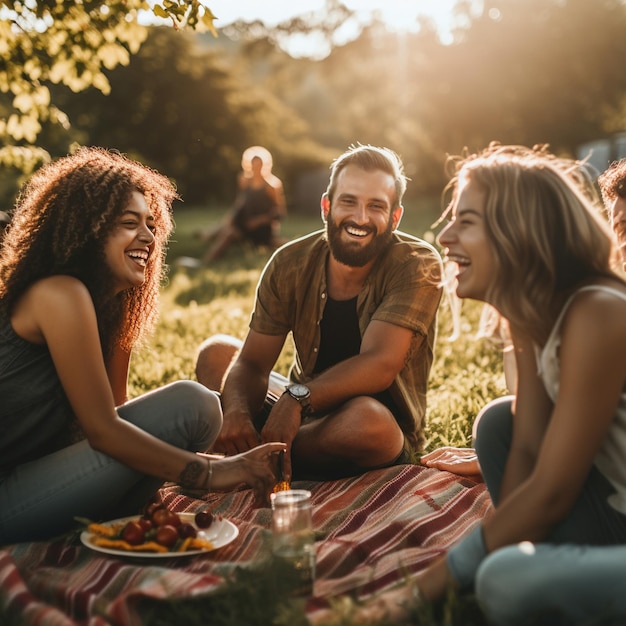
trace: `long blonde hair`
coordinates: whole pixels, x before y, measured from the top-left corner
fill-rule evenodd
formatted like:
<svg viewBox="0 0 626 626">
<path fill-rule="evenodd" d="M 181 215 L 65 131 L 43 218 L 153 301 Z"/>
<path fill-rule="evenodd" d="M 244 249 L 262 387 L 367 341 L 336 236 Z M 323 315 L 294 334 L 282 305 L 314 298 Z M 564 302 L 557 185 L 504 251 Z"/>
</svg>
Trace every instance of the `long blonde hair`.
<svg viewBox="0 0 626 626">
<path fill-rule="evenodd" d="M 461 181 L 469 180 L 485 192 L 485 228 L 498 265 L 497 277 L 491 286 L 487 298 L 508 321 L 512 328 L 519 328 L 540 344 L 545 342 L 567 296 L 584 282 L 602 276 L 618 277 L 612 267 L 617 256 L 611 231 L 601 215 L 601 208 L 585 178 L 585 171 L 580 162 L 554 157 L 545 146 L 530 148 L 493 144 L 480 153 L 453 159 L 454 174 L 450 184 L 455 189 Z"/>
</svg>

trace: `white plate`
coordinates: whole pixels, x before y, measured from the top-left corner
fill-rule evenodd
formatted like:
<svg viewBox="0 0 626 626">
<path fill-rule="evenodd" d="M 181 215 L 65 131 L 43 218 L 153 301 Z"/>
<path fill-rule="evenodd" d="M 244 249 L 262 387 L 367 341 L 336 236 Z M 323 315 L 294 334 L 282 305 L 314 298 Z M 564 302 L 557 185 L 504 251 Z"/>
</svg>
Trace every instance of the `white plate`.
<svg viewBox="0 0 626 626">
<path fill-rule="evenodd" d="M 86 530 L 81 533 L 80 538 L 82 543 L 92 550 L 107 554 L 119 556 L 145 558 L 175 558 L 207 553 L 225 546 L 233 541 L 239 535 L 239 529 L 232 521 L 216 517 L 210 527 L 206 529 L 198 530 L 198 538 L 212 542 L 212 550 L 202 549 L 190 550 L 183 552 L 144 552 L 113 549 L 92 544 L 91 539 L 97 535 Z M 195 513 L 177 513 L 183 522 L 194 523 Z M 103 525 L 112 525 L 138 519 L 138 515 L 107 522 Z"/>
</svg>

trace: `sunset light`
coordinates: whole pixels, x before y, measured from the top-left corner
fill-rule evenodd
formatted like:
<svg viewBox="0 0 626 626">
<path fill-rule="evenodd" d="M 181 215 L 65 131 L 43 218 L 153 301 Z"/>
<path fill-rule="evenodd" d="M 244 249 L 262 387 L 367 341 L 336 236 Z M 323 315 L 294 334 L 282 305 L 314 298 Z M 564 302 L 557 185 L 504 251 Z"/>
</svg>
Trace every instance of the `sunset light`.
<svg viewBox="0 0 626 626">
<path fill-rule="evenodd" d="M 386 23 L 389 29 L 395 31 L 416 31 L 419 27 L 418 18 L 431 19 L 443 43 L 450 43 L 454 26 L 454 10 L 457 0 L 387 0 L 381 4 L 380 0 L 343 0 L 343 4 L 355 14 L 360 24 L 368 23 L 372 18 L 377 18 Z M 261 20 L 268 26 L 273 26 L 292 17 L 325 11 L 326 0 L 270 0 L 266 2 L 255 0 L 239 0 L 235 2 L 228 0 L 211 0 L 206 3 L 216 16 L 215 26 L 219 29 L 241 18 L 246 21 Z M 323 42 L 314 35 L 295 35 L 280 43 L 292 56 L 303 56 L 322 57 L 329 53 L 327 42 Z M 358 24 L 345 24 L 341 32 L 336 33 L 336 43 L 344 43 L 358 35 Z M 476 8 L 483 3 L 475 0 L 473 4 Z"/>
</svg>

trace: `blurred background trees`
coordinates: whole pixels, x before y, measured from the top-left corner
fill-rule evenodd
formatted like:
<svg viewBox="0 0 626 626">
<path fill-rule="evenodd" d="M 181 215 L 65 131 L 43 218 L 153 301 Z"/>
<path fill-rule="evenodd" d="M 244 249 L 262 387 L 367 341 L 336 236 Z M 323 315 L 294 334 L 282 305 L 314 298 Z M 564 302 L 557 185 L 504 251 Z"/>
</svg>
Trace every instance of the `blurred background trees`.
<svg viewBox="0 0 626 626">
<path fill-rule="evenodd" d="M 172 177 L 187 205 L 226 203 L 232 199 L 242 151 L 249 145 L 263 144 L 274 154 L 275 172 L 284 182 L 290 210 L 317 210 L 319 186 L 326 183 L 329 161 L 355 141 L 389 146 L 402 155 L 411 179 L 407 202 L 419 195 L 439 193 L 445 179 L 443 170 L 446 154 L 479 149 L 492 140 L 526 144 L 549 143 L 556 152 L 574 155 L 581 144 L 626 130 L 626 36 L 626 5 L 620 0 L 457 0 L 457 26 L 452 42 L 442 43 L 433 24 L 423 19 L 418 32 L 394 33 L 378 20 L 363 24 L 356 38 L 339 46 L 332 36 L 353 14 L 337 0 L 329 0 L 324 14 L 290 20 L 270 29 L 260 22 L 239 22 L 220 29 L 217 37 L 201 30 L 142 25 L 137 17 L 145 3 L 135 0 L 101 3 L 32 0 L 28 26 L 7 11 L 17 3 L 1 1 L 3 45 L 0 49 L 0 133 L 3 137 L 0 208 L 10 209 L 21 175 L 45 159 L 67 153 L 74 144 L 95 144 L 123 151 Z M 316 36 L 327 43 L 331 52 L 322 58 L 292 58 L 279 46 L 284 38 L 297 35 Z M 198 12 L 192 20 L 211 30 L 213 15 L 189 1 L 164 3 L 180 26 L 192 4 Z M 57 11 L 57 22 L 49 19 L 50 11 Z M 33 105 L 38 116 L 30 115 L 28 105 Z M 23 131 L 14 132 L 22 120 Z"/>
</svg>

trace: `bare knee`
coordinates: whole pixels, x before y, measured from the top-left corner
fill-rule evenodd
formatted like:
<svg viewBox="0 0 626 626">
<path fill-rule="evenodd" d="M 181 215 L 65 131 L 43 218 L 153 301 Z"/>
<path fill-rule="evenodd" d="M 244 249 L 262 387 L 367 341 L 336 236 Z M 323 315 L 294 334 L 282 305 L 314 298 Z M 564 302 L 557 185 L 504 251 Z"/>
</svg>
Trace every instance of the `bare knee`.
<svg viewBox="0 0 626 626">
<path fill-rule="evenodd" d="M 210 337 L 200 344 L 197 354 L 195 371 L 197 380 L 210 389 L 221 391 L 225 375 L 231 363 L 238 353 L 242 344 L 241 340 L 225 334 L 218 334 Z"/>
<path fill-rule="evenodd" d="M 351 442 L 346 442 L 351 450 L 350 456 L 354 462 L 363 467 L 373 467 L 387 464 L 393 461 L 402 451 L 404 443 L 404 436 L 392 413 L 383 405 L 372 397 L 362 396 L 348 401 L 341 410 L 341 428 Z"/>
</svg>

